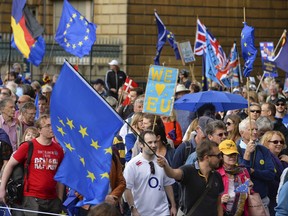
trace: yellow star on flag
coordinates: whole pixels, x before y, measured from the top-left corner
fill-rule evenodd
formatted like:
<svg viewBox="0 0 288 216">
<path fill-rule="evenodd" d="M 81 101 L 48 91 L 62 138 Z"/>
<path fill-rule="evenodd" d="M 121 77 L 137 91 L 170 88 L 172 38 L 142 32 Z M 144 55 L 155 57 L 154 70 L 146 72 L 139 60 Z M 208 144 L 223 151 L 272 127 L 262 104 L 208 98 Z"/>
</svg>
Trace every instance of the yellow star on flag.
<svg viewBox="0 0 288 216">
<path fill-rule="evenodd" d="M 67 43 L 66 46 L 69 47 L 70 47 L 70 43 Z"/>
<path fill-rule="evenodd" d="M 98 141 L 93 141 L 95 140 L 91 139 L 92 143 L 90 145 L 96 149 L 96 150 L 102 146 L 98 145 Z"/>
<path fill-rule="evenodd" d="M 244 46 L 247 47 L 247 43 L 245 41 Z"/>
<path fill-rule="evenodd" d="M 64 121 L 59 117 L 58 116 L 59 121 L 62 125 L 63 126 L 65 127 Z"/>
<path fill-rule="evenodd" d="M 77 14 L 75 13 L 71 16 L 74 18 L 78 17 L 77 16 Z"/>
<path fill-rule="evenodd" d="M 71 153 L 74 149 L 75 150 L 76 149 L 72 147 L 70 143 L 66 143 L 64 142 L 67 149 L 69 149 Z"/>
<path fill-rule="evenodd" d="M 88 174 L 86 177 L 91 179 L 92 183 L 93 183 L 96 178 L 94 174 L 95 173 L 93 173 L 89 171 L 88 172 L 87 170 Z"/>
<path fill-rule="evenodd" d="M 66 28 L 69 28 L 70 26 L 70 24 L 68 22 L 66 25 Z"/>
<path fill-rule="evenodd" d="M 80 160 L 83 165 L 84 167 L 85 165 L 85 159 L 82 157 L 80 157 Z"/>
<path fill-rule="evenodd" d="M 109 179 L 109 175 L 108 172 L 103 173 L 101 175 L 101 179 L 105 178 Z"/>
<path fill-rule="evenodd" d="M 86 36 L 85 35 L 84 40 L 88 40 L 88 36 Z"/>
<path fill-rule="evenodd" d="M 73 125 L 73 120 L 71 120 L 67 118 L 67 122 L 65 123 L 70 127 L 71 131 L 74 127 L 75 129 L 74 123 Z"/>
<path fill-rule="evenodd" d="M 81 47 L 83 44 L 83 42 L 81 41 L 77 44 Z"/>
<path fill-rule="evenodd" d="M 112 148 L 110 147 L 105 149 L 105 154 L 110 153 L 112 156 Z"/>
<path fill-rule="evenodd" d="M 82 20 L 85 18 L 81 15 L 79 19 Z"/>
<path fill-rule="evenodd" d="M 80 125 L 80 130 L 78 131 L 82 134 L 82 138 L 85 138 L 83 137 L 88 136 L 87 131 L 86 133 L 87 128 L 88 127 L 84 128 Z"/>
<path fill-rule="evenodd" d="M 67 133 L 64 132 L 62 127 L 58 127 L 57 125 L 57 131 L 61 133 L 62 137 L 63 136 Z"/>
</svg>

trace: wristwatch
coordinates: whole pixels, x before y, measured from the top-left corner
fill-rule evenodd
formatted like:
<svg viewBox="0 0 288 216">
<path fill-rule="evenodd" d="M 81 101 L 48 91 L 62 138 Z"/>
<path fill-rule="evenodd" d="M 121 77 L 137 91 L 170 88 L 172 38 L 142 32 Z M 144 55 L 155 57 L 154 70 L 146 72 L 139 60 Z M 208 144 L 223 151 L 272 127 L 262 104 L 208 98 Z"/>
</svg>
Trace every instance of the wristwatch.
<svg viewBox="0 0 288 216">
<path fill-rule="evenodd" d="M 130 209 L 131 212 L 134 208 L 135 210 L 135 205 L 132 205 L 129 207 Z"/>
</svg>

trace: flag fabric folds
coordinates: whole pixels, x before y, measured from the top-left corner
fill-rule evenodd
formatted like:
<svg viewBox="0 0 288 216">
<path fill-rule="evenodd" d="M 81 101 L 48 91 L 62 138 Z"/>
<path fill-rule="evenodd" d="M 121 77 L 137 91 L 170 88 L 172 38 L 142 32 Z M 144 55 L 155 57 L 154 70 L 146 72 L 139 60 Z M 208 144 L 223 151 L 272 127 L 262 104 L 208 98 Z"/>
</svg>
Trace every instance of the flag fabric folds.
<svg viewBox="0 0 288 216">
<path fill-rule="evenodd" d="M 194 54 L 200 56 L 204 54 L 204 51 L 206 47 L 206 29 L 205 25 L 203 25 L 199 19 L 197 19 L 196 28 L 195 44 L 194 47 Z"/>
<path fill-rule="evenodd" d="M 257 50 L 254 45 L 254 28 L 250 26 L 248 26 L 246 22 L 244 22 L 244 26 L 241 33 L 241 44 L 242 54 L 245 64 L 244 62 L 243 74 L 245 77 L 249 77 L 253 69 L 253 64 L 256 58 L 257 54 Z"/>
<path fill-rule="evenodd" d="M 235 41 L 234 43 L 230 53 L 230 59 L 229 64 L 230 68 L 230 72 L 232 76 L 231 81 L 231 86 L 234 87 L 238 87 L 240 84 L 240 78 L 241 74 L 240 69 L 240 62 L 238 58 L 238 53 L 236 43 Z"/>
<path fill-rule="evenodd" d="M 124 82 L 123 89 L 124 91 L 129 93 L 131 89 L 138 87 L 138 85 L 132 78 L 128 77 L 126 77 L 125 84 Z"/>
<path fill-rule="evenodd" d="M 272 60 L 276 63 L 277 67 L 281 69 L 287 73 L 288 73 L 288 63 L 287 59 L 288 53 L 288 45 L 286 36 L 286 32 L 285 34 L 282 38 L 282 43 L 281 48 L 278 53 L 276 57 Z"/>
<path fill-rule="evenodd" d="M 244 183 L 235 188 L 234 192 L 239 193 L 248 193 L 249 189 L 249 184 L 250 180 L 248 178 Z"/>
<path fill-rule="evenodd" d="M 181 58 L 175 38 L 174 34 L 166 29 L 166 27 L 160 18 L 156 11 L 153 13 L 155 14 L 156 22 L 158 30 L 158 38 L 156 46 L 156 55 L 154 59 L 154 64 L 156 65 L 160 65 L 159 59 L 160 59 L 161 52 L 163 48 L 166 43 L 167 39 L 171 47 L 173 48 L 176 59 L 181 59 Z"/>
<path fill-rule="evenodd" d="M 11 25 L 13 32 L 13 36 L 11 42 L 11 46 L 19 51 L 24 57 L 28 59 L 28 61 L 37 66 L 41 63 L 44 56 L 46 47 L 44 38 L 42 36 L 44 29 L 37 21 L 31 12 L 26 5 L 26 0 L 13 0 L 12 8 L 11 21 Z"/>
<path fill-rule="evenodd" d="M 65 51 L 69 52 L 71 54 L 81 58 L 85 55 L 88 55 L 93 45 L 96 40 L 96 24 L 88 22 L 86 18 L 79 13 L 67 0 L 64 0 L 63 8 L 62 11 L 62 15 L 60 19 L 59 25 L 55 37 L 55 39 L 61 47 L 63 47 Z"/>
<path fill-rule="evenodd" d="M 75 190 L 86 198 L 78 205 L 87 204 L 96 204 L 102 202 L 107 194 L 109 186 L 109 174 L 111 165 L 112 153 L 112 145 L 114 136 L 123 124 L 122 120 L 117 114 L 106 102 L 70 64 L 65 61 L 58 79 L 53 89 L 51 99 L 51 119 L 53 131 L 57 139 L 65 151 L 65 156 L 55 176 L 56 180 Z"/>
</svg>

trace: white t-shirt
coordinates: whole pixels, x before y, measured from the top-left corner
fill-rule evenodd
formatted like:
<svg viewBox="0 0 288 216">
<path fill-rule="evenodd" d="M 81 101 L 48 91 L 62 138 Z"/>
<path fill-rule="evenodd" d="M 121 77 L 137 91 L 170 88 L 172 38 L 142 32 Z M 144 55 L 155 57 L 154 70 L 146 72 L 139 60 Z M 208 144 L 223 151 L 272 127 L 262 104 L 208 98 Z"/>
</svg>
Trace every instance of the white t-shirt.
<svg viewBox="0 0 288 216">
<path fill-rule="evenodd" d="M 170 215 L 169 209 L 168 202 L 164 188 L 164 186 L 168 186 L 174 184 L 175 180 L 168 177 L 167 176 L 162 168 L 157 165 L 156 156 L 153 160 L 154 165 L 155 169 L 155 175 L 151 174 L 150 168 L 149 161 L 143 158 L 142 153 L 141 153 L 130 160 L 127 164 L 124 171 L 124 176 L 126 180 L 126 188 L 131 189 L 134 199 L 134 204 L 141 216 L 148 216 L 155 215 L 159 216 Z"/>
</svg>

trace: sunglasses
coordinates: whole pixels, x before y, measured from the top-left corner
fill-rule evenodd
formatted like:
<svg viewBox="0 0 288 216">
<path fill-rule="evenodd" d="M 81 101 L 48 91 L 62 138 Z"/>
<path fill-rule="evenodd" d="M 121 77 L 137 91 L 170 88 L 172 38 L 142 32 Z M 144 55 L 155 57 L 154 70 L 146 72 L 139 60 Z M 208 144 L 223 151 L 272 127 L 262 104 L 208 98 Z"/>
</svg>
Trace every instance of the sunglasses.
<svg viewBox="0 0 288 216">
<path fill-rule="evenodd" d="M 228 136 L 228 132 L 224 132 L 224 133 L 215 134 L 220 137 L 226 136 L 227 137 Z"/>
<path fill-rule="evenodd" d="M 256 112 L 257 113 L 261 113 L 261 110 L 250 110 L 250 112 L 255 113 Z"/>
<path fill-rule="evenodd" d="M 155 167 L 153 162 L 151 160 L 149 163 L 150 167 L 150 171 L 152 175 L 153 174 L 154 176 L 155 172 Z"/>
<path fill-rule="evenodd" d="M 269 142 L 274 143 L 272 144 L 276 144 L 274 145 L 281 143 L 279 144 L 284 145 L 284 141 L 280 140 L 272 140 L 274 141 L 271 140 L 267 142 Z"/>
<path fill-rule="evenodd" d="M 208 156 L 213 157 L 211 156 L 216 157 L 219 159 L 223 158 L 222 157 L 222 152 L 218 153 L 220 154 L 212 154 L 208 155 Z"/>
<path fill-rule="evenodd" d="M 234 123 L 231 122 L 227 122 L 225 123 L 228 127 L 229 126 Z"/>
<path fill-rule="evenodd" d="M 285 106 L 285 104 L 283 103 L 276 103 L 276 106 Z"/>
</svg>

